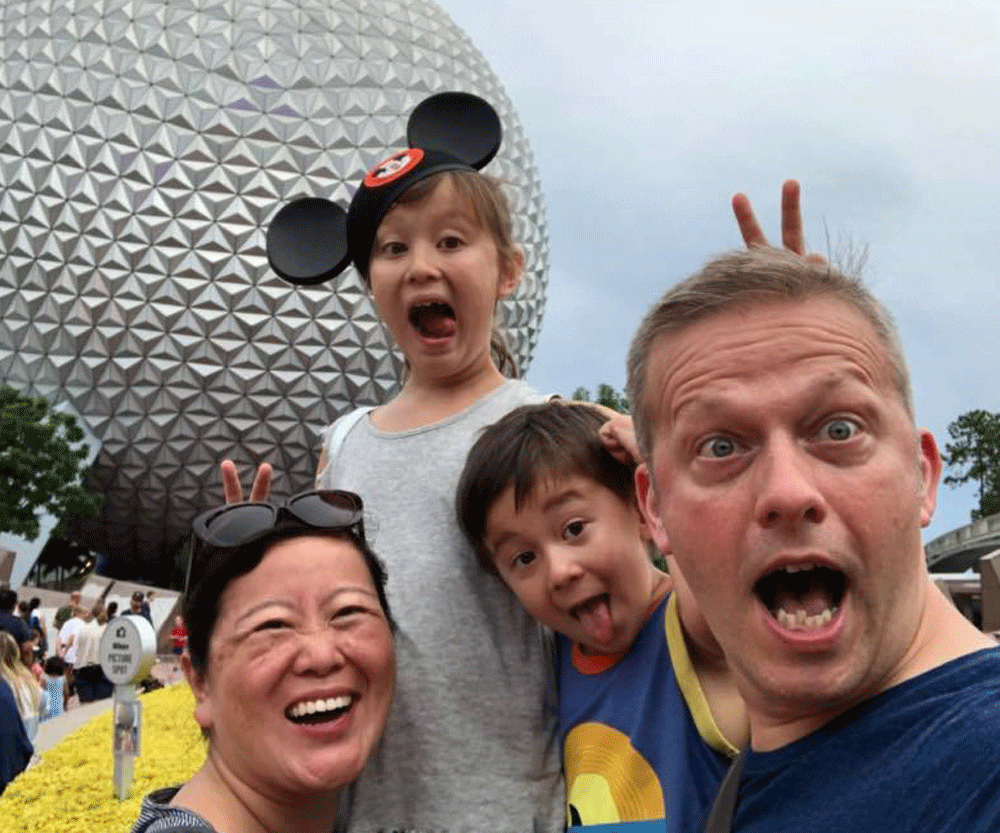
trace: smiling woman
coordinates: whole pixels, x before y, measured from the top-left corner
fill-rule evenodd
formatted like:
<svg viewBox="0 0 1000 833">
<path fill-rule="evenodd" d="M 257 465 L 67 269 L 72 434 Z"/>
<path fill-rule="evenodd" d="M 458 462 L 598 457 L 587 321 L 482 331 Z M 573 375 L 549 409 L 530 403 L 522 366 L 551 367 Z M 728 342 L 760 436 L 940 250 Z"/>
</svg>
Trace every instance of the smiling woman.
<svg viewBox="0 0 1000 833">
<path fill-rule="evenodd" d="M 329 832 L 334 822 L 339 791 L 359 774 L 382 732 L 395 688 L 395 659 L 391 620 L 384 592 L 385 570 L 365 542 L 359 497 L 350 493 L 329 490 L 301 493 L 279 506 L 267 503 L 236 503 L 204 514 L 195 520 L 196 551 L 183 614 L 189 630 L 189 654 L 181 660 L 196 703 L 194 717 L 209 745 L 206 761 L 186 784 L 155 791 L 147 797 L 132 833 L 183 831 L 241 833 L 260 830 Z"/>
</svg>

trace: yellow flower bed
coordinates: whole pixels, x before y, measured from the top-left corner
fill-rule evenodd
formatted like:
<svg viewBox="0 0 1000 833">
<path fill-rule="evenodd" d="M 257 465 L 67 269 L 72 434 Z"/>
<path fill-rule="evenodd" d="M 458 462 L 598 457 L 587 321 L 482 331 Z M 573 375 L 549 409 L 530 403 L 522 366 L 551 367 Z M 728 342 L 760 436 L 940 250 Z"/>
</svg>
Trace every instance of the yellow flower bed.
<svg viewBox="0 0 1000 833">
<path fill-rule="evenodd" d="M 130 798 L 120 802 L 114 795 L 111 711 L 100 714 L 42 754 L 42 761 L 16 777 L 0 798 L 0 825 L 5 833 L 63 833 L 67 831 L 94 831 L 127 833 L 138 816 L 142 797 L 152 790 L 186 781 L 204 761 L 206 748 L 193 717 L 194 699 L 187 685 L 182 683 L 139 696 L 144 709 L 140 757 L 135 759 L 135 774 Z"/>
</svg>

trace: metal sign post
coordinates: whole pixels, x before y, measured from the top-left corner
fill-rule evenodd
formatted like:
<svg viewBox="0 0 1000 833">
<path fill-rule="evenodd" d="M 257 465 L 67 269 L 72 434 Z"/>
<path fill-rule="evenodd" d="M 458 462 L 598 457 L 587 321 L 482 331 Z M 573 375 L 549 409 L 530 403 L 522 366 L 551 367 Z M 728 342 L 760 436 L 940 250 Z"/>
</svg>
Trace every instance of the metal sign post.
<svg viewBox="0 0 1000 833">
<path fill-rule="evenodd" d="M 108 679 L 115 684 L 113 711 L 114 724 L 113 743 L 115 793 L 120 800 L 129 796 L 134 773 L 134 758 L 139 755 L 141 736 L 141 704 L 138 700 L 136 685 L 148 675 L 156 659 L 156 637 L 153 628 L 144 617 L 125 615 L 113 619 L 106 627 L 100 643 L 101 666 Z"/>
</svg>

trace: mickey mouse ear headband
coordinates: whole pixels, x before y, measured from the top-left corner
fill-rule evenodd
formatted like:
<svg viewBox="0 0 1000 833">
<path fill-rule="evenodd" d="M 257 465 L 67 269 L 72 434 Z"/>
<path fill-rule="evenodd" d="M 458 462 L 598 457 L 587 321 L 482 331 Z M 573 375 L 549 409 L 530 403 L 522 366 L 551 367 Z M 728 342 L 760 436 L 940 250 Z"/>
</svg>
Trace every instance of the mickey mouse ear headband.
<svg viewBox="0 0 1000 833">
<path fill-rule="evenodd" d="M 498 114 L 485 100 L 466 92 L 442 92 L 423 100 L 410 115 L 407 128 L 408 149 L 396 153 L 374 167 L 359 186 L 346 213 L 339 205 L 323 198 L 303 198 L 284 205 L 273 218 L 266 234 L 266 251 L 271 268 L 283 279 L 296 285 L 313 285 L 335 278 L 352 262 L 365 275 L 378 226 L 400 195 L 419 180 L 446 170 L 480 170 L 494 158 L 501 144 L 502 130 Z"/>
</svg>

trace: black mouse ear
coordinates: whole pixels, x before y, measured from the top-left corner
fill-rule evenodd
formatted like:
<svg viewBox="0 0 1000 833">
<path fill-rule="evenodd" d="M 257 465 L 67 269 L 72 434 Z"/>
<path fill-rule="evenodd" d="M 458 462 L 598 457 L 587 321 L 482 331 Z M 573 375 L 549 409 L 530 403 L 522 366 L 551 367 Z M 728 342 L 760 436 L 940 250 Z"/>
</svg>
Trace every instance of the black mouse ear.
<svg viewBox="0 0 1000 833">
<path fill-rule="evenodd" d="M 270 266 L 282 279 L 296 285 L 314 285 L 332 279 L 344 271 L 350 261 L 347 238 L 346 213 L 339 205 L 322 198 L 302 198 L 285 205 L 274 215 L 266 234 L 266 250 Z"/>
<path fill-rule="evenodd" d="M 452 91 L 431 95 L 415 107 L 408 121 L 407 138 L 410 147 L 443 152 L 476 169 L 481 169 L 493 159 L 499 149 L 502 137 L 502 126 L 498 115 L 492 106 L 483 99 L 471 93 Z"/>
</svg>

